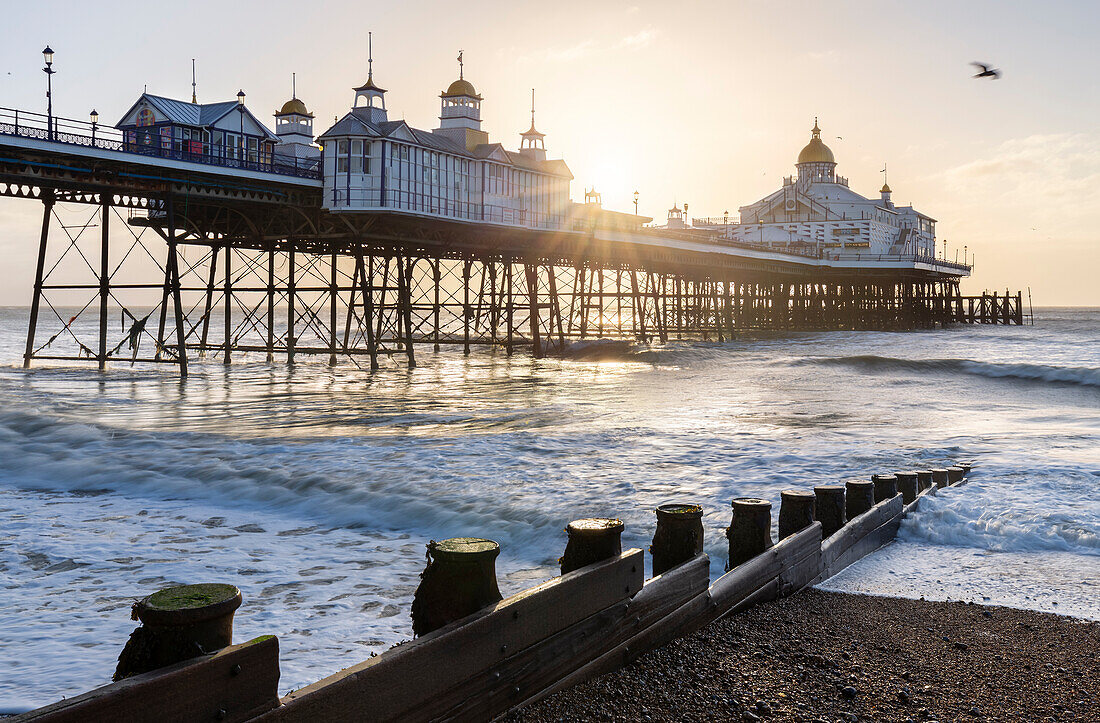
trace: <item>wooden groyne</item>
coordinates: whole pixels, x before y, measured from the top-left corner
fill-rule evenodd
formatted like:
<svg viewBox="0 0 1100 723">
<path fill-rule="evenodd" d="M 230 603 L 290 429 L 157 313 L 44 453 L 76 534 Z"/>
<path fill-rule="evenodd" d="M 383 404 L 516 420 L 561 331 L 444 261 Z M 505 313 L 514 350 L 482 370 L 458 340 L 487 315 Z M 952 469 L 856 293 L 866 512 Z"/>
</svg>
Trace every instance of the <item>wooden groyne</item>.
<svg viewBox="0 0 1100 723">
<path fill-rule="evenodd" d="M 135 618 L 141 621 L 122 654 L 114 683 L 19 716 L 15 720 L 53 723 L 110 720 L 158 723 L 177 721 L 263 722 L 489 720 L 587 679 L 620 668 L 646 652 L 748 606 L 786 596 L 827 578 L 894 539 L 903 517 L 939 488 L 966 483 L 969 463 L 945 468 L 897 472 L 806 491 L 784 491 L 779 518 L 780 541 L 772 541 L 770 502 L 744 497 L 732 502 L 728 572 L 711 582 L 709 558 L 702 550 L 702 509 L 692 504 L 665 505 L 657 510 L 658 524 L 651 551 L 661 573 L 645 581 L 643 550 L 620 548 L 621 520 L 603 518 L 572 521 L 562 575 L 502 600 L 496 586 L 494 562 L 500 546 L 481 538 L 456 538 L 429 545 L 429 562 L 414 602 L 415 639 L 279 698 L 278 638 L 266 636 L 213 651 L 209 647 L 229 643 L 239 593 L 233 585 L 188 585 L 157 592 L 134 605 Z"/>
</svg>

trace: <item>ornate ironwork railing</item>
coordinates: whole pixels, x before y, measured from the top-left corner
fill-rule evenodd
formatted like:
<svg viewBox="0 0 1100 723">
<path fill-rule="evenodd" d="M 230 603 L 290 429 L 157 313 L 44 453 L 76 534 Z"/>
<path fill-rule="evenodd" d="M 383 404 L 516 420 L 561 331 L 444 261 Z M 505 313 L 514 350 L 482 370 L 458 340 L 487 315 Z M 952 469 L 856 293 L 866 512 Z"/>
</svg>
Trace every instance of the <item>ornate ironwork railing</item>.
<svg viewBox="0 0 1100 723">
<path fill-rule="evenodd" d="M 263 152 L 212 146 L 201 142 L 155 137 L 152 144 L 143 144 L 128 139 L 125 133 L 111 126 L 59 117 L 50 118 L 44 114 L 0 107 L 0 134 L 70 145 L 197 163 L 214 166 L 303 178 L 318 179 L 322 176 L 318 159 L 304 159 Z"/>
</svg>

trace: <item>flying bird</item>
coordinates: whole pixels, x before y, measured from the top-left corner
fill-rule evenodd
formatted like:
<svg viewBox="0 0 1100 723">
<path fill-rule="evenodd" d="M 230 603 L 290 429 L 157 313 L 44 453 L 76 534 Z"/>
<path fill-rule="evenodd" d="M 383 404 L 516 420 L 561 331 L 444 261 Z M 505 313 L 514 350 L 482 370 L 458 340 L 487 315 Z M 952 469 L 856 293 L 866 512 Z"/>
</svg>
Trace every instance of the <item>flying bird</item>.
<svg viewBox="0 0 1100 723">
<path fill-rule="evenodd" d="M 843 140 L 843 138 L 839 136 L 837 136 L 836 139 L 841 140 Z"/>
<path fill-rule="evenodd" d="M 980 71 L 972 77 L 977 78 L 984 78 L 999 79 L 1001 76 L 1001 71 L 998 69 L 992 68 L 985 64 L 977 62 L 972 62 L 971 64 L 981 69 Z"/>
</svg>

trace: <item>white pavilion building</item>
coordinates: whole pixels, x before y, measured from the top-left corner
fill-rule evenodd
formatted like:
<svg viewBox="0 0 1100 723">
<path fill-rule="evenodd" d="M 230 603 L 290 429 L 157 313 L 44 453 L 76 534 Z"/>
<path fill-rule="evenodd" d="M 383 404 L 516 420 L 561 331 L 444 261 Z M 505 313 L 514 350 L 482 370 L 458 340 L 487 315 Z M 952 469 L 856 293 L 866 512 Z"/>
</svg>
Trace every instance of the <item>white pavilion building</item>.
<svg viewBox="0 0 1100 723">
<path fill-rule="evenodd" d="M 797 176 L 784 178 L 783 187 L 756 202 L 739 208 L 740 223 L 729 223 L 724 219 L 694 219 L 694 228 L 721 232 L 724 237 L 738 242 L 794 249 L 817 248 L 830 255 L 855 253 L 873 255 L 890 255 L 935 258 L 935 220 L 910 206 L 898 207 L 892 202 L 890 186 L 884 183 L 878 198 L 867 198 L 850 189 L 846 178 L 837 175 L 834 155 L 821 139 L 821 131 L 815 119 L 810 141 L 800 152 L 796 164 Z"/>
<path fill-rule="evenodd" d="M 492 143 L 481 127 L 482 97 L 464 76 L 460 55 L 460 76 L 441 95 L 440 126 L 430 131 L 413 128 L 403 120 L 388 120 L 384 90 L 374 82 L 371 59 L 366 83 L 356 88 L 353 108 L 318 138 L 323 150 L 324 207 L 332 212 L 395 211 L 452 219 L 550 229 L 562 228 L 570 224 L 570 181 L 574 178 L 563 160 L 547 160 L 543 134 L 535 129 L 533 107 L 531 128 L 522 134 L 519 151 L 508 151 L 499 143 Z"/>
</svg>

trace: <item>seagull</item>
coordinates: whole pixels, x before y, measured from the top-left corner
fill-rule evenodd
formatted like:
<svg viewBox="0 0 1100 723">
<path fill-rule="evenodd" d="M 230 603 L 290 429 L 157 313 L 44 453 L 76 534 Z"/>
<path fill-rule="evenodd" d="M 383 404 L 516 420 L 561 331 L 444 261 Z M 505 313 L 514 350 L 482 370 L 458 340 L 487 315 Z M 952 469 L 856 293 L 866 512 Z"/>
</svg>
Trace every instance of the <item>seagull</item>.
<svg viewBox="0 0 1100 723">
<path fill-rule="evenodd" d="M 981 69 L 981 71 L 973 76 L 975 78 L 984 78 L 999 79 L 1001 75 L 1001 70 L 992 68 L 985 64 L 976 62 L 972 62 L 971 64 Z"/>
<path fill-rule="evenodd" d="M 843 138 L 839 136 L 837 136 L 836 139 L 841 140 L 843 140 Z"/>
</svg>

